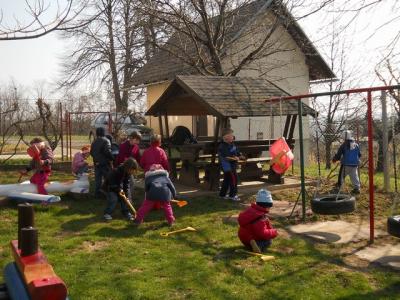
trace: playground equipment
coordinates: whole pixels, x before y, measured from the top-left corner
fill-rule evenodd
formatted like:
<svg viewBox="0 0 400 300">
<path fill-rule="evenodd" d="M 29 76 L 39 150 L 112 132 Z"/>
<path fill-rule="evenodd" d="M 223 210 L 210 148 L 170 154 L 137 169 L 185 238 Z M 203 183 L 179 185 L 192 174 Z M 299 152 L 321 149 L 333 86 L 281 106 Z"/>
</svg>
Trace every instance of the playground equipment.
<svg viewBox="0 0 400 300">
<path fill-rule="evenodd" d="M 56 202 L 60 201 L 60 197 L 52 195 L 41 195 L 37 194 L 37 186 L 34 184 L 32 184 L 28 181 L 26 181 L 21 183 L 0 185 L 0 196 L 4 196 L 16 201 L 21 202 L 26 202 L 41 203 L 45 202 L 49 203 Z M 70 192 L 72 193 L 85 194 L 89 193 L 89 184 L 88 175 L 84 174 L 78 179 L 65 182 L 57 182 L 57 181 L 48 183 L 45 187 L 48 193 L 55 193 L 53 192 L 61 193 Z"/>
<path fill-rule="evenodd" d="M 302 99 L 307 98 L 345 94 L 347 95 L 357 93 L 367 93 L 366 101 L 367 105 L 368 139 L 368 167 L 369 189 L 369 210 L 370 214 L 369 218 L 370 226 L 370 242 L 374 243 L 374 169 L 373 146 L 373 135 L 372 102 L 372 93 L 378 91 L 383 91 L 400 89 L 400 85 L 393 85 L 391 86 L 385 86 L 364 88 L 316 93 L 274 98 L 266 99 L 265 102 L 271 102 L 293 100 L 297 100 L 298 108 L 299 125 L 300 157 L 301 187 L 302 209 L 302 218 L 305 222 L 306 214 L 306 191 L 305 187 L 304 160 L 304 152 L 303 129 L 302 119 L 303 113 Z"/>
<path fill-rule="evenodd" d="M 176 204 L 180 207 L 186 206 L 188 203 L 187 201 L 183 200 L 171 200 L 171 202 Z"/>
<path fill-rule="evenodd" d="M 185 228 L 169 232 L 164 232 L 159 234 L 164 237 L 168 237 L 170 235 L 182 232 L 191 231 L 196 231 L 196 229 L 192 227 L 187 227 Z"/>
<path fill-rule="evenodd" d="M 38 246 L 38 232 L 34 225 L 34 213 L 32 205 L 28 204 L 20 204 L 18 207 L 18 240 L 14 240 L 10 242 L 11 250 L 14 258 L 14 262 L 8 263 L 4 269 L 4 277 L 5 283 L 2 293 L 4 297 L 0 299 L 23 300 L 63 300 L 67 299 L 67 288 L 64 282 L 56 274 L 43 253 Z"/>
<path fill-rule="evenodd" d="M 281 137 L 272 144 L 269 149 L 271 158 L 270 164 L 273 171 L 278 174 L 284 174 L 286 171 L 291 165 L 294 158 L 294 156 L 284 137 Z"/>
<path fill-rule="evenodd" d="M 266 255 L 259 253 L 247 251 L 243 249 L 238 249 L 234 251 L 238 253 L 244 253 L 249 255 L 256 256 L 260 258 L 260 260 L 265 261 L 274 260 L 275 258 L 275 257 L 270 255 Z"/>
<path fill-rule="evenodd" d="M 137 213 L 135 209 L 130 201 L 123 191 L 122 190 L 119 194 L 119 195 L 121 198 L 123 200 L 130 210 L 134 218 L 136 218 L 136 215 Z"/>
</svg>

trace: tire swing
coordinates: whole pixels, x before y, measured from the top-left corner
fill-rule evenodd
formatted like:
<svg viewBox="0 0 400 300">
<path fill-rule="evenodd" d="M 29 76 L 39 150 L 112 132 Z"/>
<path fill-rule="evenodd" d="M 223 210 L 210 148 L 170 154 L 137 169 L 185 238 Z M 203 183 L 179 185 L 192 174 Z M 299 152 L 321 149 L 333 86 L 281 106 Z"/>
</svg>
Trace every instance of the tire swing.
<svg viewBox="0 0 400 300">
<path fill-rule="evenodd" d="M 321 173 L 319 149 L 319 140 L 318 131 L 319 125 L 318 120 L 318 116 L 316 116 L 316 139 L 317 153 L 318 173 L 319 175 L 316 190 L 313 197 L 311 201 L 311 208 L 312 212 L 316 214 L 327 215 L 337 215 L 341 214 L 350 213 L 355 210 L 355 197 L 345 194 L 340 194 L 341 186 L 336 194 L 333 193 L 320 195 L 318 193 L 321 181 Z M 341 172 L 344 172 L 344 168 L 341 168 L 339 172 L 341 177 Z M 315 103 L 315 97 L 314 100 Z"/>
</svg>

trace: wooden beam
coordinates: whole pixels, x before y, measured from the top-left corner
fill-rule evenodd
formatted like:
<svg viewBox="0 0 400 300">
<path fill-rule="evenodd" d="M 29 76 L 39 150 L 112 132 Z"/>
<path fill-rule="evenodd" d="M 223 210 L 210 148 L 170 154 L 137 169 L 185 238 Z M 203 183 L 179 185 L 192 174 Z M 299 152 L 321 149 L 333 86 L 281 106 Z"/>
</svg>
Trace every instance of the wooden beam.
<svg viewBox="0 0 400 300">
<path fill-rule="evenodd" d="M 160 133 L 162 140 L 164 136 L 163 131 L 162 116 L 160 113 L 158 116 L 159 122 Z"/>
</svg>

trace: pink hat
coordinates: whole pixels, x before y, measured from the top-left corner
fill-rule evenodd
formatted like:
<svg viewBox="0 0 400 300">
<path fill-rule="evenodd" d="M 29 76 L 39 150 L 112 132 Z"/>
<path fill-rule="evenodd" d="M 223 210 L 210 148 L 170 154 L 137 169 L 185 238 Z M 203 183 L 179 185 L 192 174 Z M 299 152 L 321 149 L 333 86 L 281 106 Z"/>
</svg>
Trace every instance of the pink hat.
<svg viewBox="0 0 400 300">
<path fill-rule="evenodd" d="M 149 169 L 151 171 L 159 170 L 163 170 L 163 167 L 159 164 L 152 164 Z"/>
</svg>

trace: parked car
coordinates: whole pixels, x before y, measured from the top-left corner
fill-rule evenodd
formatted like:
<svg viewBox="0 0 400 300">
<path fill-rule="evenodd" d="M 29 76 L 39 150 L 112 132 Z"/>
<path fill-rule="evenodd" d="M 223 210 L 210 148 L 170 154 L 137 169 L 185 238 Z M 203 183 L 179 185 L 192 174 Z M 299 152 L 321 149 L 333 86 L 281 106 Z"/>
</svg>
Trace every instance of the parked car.
<svg viewBox="0 0 400 300">
<path fill-rule="evenodd" d="M 149 145 L 150 141 L 150 138 L 153 133 L 153 131 L 150 127 L 146 126 L 146 120 L 143 115 L 135 114 L 131 114 L 125 115 L 112 113 L 112 131 L 110 134 L 109 125 L 109 113 L 100 113 L 94 119 L 91 124 L 92 129 L 89 135 L 91 140 L 94 136 L 95 132 L 98 127 L 104 127 L 106 135 L 113 135 L 114 131 L 118 130 L 121 135 L 127 136 L 134 131 L 139 132 L 142 136 L 141 147 L 145 147 Z"/>
</svg>

